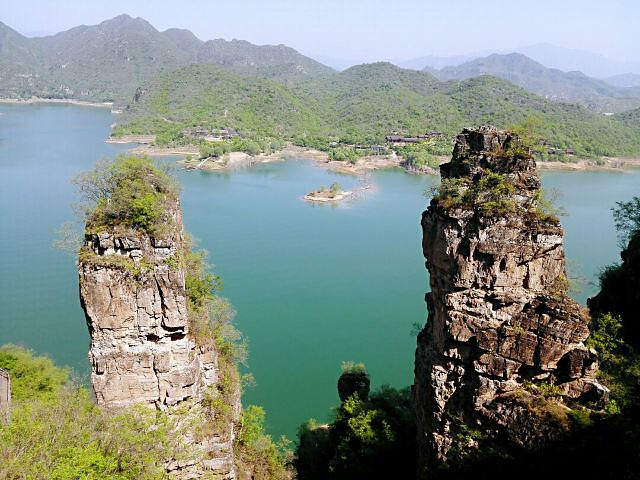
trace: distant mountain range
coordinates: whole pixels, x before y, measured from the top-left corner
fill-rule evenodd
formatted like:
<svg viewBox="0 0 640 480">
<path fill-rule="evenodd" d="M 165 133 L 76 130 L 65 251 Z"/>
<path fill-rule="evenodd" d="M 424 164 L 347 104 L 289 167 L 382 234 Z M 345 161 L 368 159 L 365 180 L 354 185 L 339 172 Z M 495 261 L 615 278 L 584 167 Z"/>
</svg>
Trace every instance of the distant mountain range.
<svg viewBox="0 0 640 480">
<path fill-rule="evenodd" d="M 421 70 L 427 67 L 438 69 L 453 66 L 457 66 L 470 61 L 493 54 L 521 53 L 549 68 L 553 68 L 567 72 L 574 71 L 579 71 L 588 76 L 603 79 L 610 77 L 627 74 L 640 74 L 640 62 L 623 62 L 610 59 L 599 54 L 542 43 L 534 45 L 520 47 L 510 50 L 484 50 L 462 55 L 444 56 L 426 56 L 414 59 L 396 62 L 399 67 Z M 623 86 L 634 86 L 632 85 L 619 85 Z"/>
<path fill-rule="evenodd" d="M 628 73 L 624 74 L 620 74 L 605 78 L 604 79 L 608 84 L 620 87 L 640 87 L 640 74 Z"/>
<path fill-rule="evenodd" d="M 578 73 L 549 68 L 522 54 L 495 54 L 471 60 L 457 56 L 458 65 L 429 69 L 429 73 L 399 68 L 387 62 L 352 67 L 340 73 L 284 45 L 257 46 L 243 40 L 201 40 L 188 30 L 172 29 L 160 32 L 143 19 L 122 15 L 93 26 L 79 26 L 52 36 L 29 39 L 0 22 L 0 96 L 15 98 L 42 97 L 114 102 L 121 107 L 129 105 L 122 119 L 129 130 L 159 133 L 175 139 L 185 127 L 202 124 L 234 128 L 252 137 L 283 137 L 301 142 L 321 144 L 328 138 L 350 138 L 357 142 L 381 142 L 390 131 L 416 133 L 431 129 L 452 135 L 463 126 L 490 123 L 506 127 L 537 116 L 543 126 L 540 136 L 587 156 L 638 152 L 637 122 L 640 92 L 635 75 L 616 76 L 607 82 Z M 580 104 L 598 112 L 632 111 L 609 118 L 574 104 Z M 434 65 L 444 65 L 444 58 L 424 57 Z M 546 50 L 541 47 L 530 51 L 540 56 Z"/>
<path fill-rule="evenodd" d="M 610 59 L 602 55 L 591 52 L 575 49 L 566 48 L 546 43 L 533 45 L 516 48 L 515 52 L 523 54 L 544 65 L 549 68 L 554 68 L 566 71 L 579 71 L 591 77 L 602 78 L 627 73 L 635 73 L 640 74 L 640 62 L 623 62 Z"/>
<path fill-rule="evenodd" d="M 448 66 L 439 70 L 428 67 L 424 68 L 442 81 L 453 80 L 462 80 L 483 75 L 491 75 L 504 79 L 529 91 L 554 101 L 573 102 L 580 103 L 595 111 L 608 112 L 619 112 L 640 106 L 640 87 L 615 86 L 602 80 L 589 77 L 578 71 L 566 72 L 552 68 L 548 68 L 526 56 L 518 53 L 492 54 L 486 57 L 474 59 L 456 66 Z"/>
<path fill-rule="evenodd" d="M 79 26 L 52 36 L 37 38 L 27 38 L 0 22 L 0 97 L 24 97 L 37 96 L 126 103 L 140 84 L 157 74 L 195 63 L 220 65 L 234 72 L 278 78 L 327 74 L 332 73 L 332 69 L 313 60 L 284 45 L 257 46 L 242 40 L 225 41 L 220 39 L 203 42 L 187 30 L 171 29 L 161 33 L 144 19 L 122 15 L 93 26 Z"/>
</svg>

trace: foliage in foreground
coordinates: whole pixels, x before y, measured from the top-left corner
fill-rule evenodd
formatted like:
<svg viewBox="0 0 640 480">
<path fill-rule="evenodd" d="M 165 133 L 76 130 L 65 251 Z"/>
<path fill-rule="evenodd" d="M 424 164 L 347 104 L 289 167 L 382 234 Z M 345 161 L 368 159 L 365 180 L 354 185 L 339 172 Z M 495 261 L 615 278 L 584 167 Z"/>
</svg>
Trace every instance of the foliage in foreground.
<svg viewBox="0 0 640 480">
<path fill-rule="evenodd" d="M 602 270 L 600 276 L 600 293 L 589 301 L 589 306 L 595 316 L 610 314 L 621 321 L 621 333 L 624 337 L 626 342 L 636 350 L 640 350 L 640 324 L 639 320 L 640 304 L 640 197 L 635 197 L 627 202 L 619 202 L 613 210 L 614 220 L 622 244 L 626 244 L 620 255 L 622 262 L 611 265 Z"/>
<path fill-rule="evenodd" d="M 241 478 L 245 476 L 254 480 L 282 480 L 291 478 L 291 472 L 288 466 L 290 459 L 289 441 L 283 436 L 278 442 L 274 442 L 271 436 L 265 432 L 265 424 L 266 416 L 263 408 L 251 405 L 244 409 L 239 428 L 239 434 L 236 440 L 235 448 L 239 470 Z"/>
<path fill-rule="evenodd" d="M 409 388 L 398 390 L 384 385 L 367 399 L 362 399 L 357 395 L 352 395 L 336 409 L 334 418 L 329 425 L 318 425 L 313 419 L 299 427 L 295 464 L 299 480 L 333 479 L 415 478 L 415 423 Z"/>
<path fill-rule="evenodd" d="M 0 367 L 10 372 L 14 394 L 11 412 L 11 423 L 0 427 L 0 478 L 11 480 L 25 479 L 44 480 L 82 479 L 93 480 L 108 478 L 117 480 L 134 479 L 153 480 L 166 478 L 162 460 L 173 454 L 180 455 L 181 446 L 170 438 L 171 425 L 165 415 L 143 408 L 134 408 L 124 412 L 108 412 L 97 407 L 91 400 L 88 392 L 70 381 L 67 371 L 54 366 L 48 358 L 34 356 L 31 352 L 15 346 L 0 347 Z"/>
</svg>

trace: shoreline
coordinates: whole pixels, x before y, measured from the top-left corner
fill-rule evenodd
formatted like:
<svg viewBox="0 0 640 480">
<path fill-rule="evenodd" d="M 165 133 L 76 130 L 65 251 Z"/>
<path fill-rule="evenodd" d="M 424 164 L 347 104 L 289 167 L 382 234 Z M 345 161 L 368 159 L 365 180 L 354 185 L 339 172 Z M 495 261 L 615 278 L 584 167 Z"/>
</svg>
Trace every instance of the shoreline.
<svg viewBox="0 0 640 480">
<path fill-rule="evenodd" d="M 339 173 L 361 176 L 372 170 L 401 167 L 401 158 L 394 154 L 382 156 L 370 156 L 361 158 L 355 163 L 331 160 L 326 152 L 288 144 L 281 150 L 268 154 L 261 154 L 252 156 L 243 152 L 232 152 L 219 158 L 195 159 L 189 160 L 185 158 L 178 160 L 179 164 L 190 170 L 223 171 L 249 167 L 256 164 L 290 160 L 295 159 L 304 159 L 311 160 L 318 166 Z M 130 153 L 164 156 L 176 156 L 199 155 L 197 148 L 191 149 L 187 147 L 169 148 L 161 148 L 146 146 L 140 146 L 130 150 Z"/>
<path fill-rule="evenodd" d="M 331 160 L 327 152 L 288 144 L 281 150 L 268 154 L 250 155 L 243 152 L 232 152 L 220 158 L 195 159 L 187 160 L 188 156 L 199 157 L 200 152 L 197 146 L 157 147 L 150 144 L 155 140 L 155 135 L 128 135 L 121 137 L 109 137 L 105 143 L 122 144 L 133 143 L 138 145 L 128 150 L 130 154 L 156 156 L 175 156 L 184 157 L 176 162 L 188 170 L 221 171 L 228 171 L 239 168 L 246 168 L 256 164 L 302 158 L 312 160 L 316 165 L 334 172 L 359 176 L 365 174 L 369 171 L 381 169 L 400 168 L 409 174 L 420 175 L 439 175 L 438 169 L 429 167 L 421 170 L 403 166 L 403 159 L 393 152 L 387 155 L 374 155 L 360 158 L 354 163 Z M 535 161 L 539 170 L 570 171 L 622 171 L 640 167 L 640 158 L 632 157 L 604 157 L 599 161 L 588 159 L 579 159 L 573 162 L 548 161 L 550 162 Z M 449 160 L 449 156 L 439 156 L 440 164 Z"/>
<path fill-rule="evenodd" d="M 309 202 L 330 203 L 336 203 L 340 201 L 354 197 L 358 193 L 373 189 L 373 185 L 366 185 L 352 190 L 342 191 L 337 192 L 334 197 L 324 196 L 317 196 L 312 192 L 302 196 L 302 199 Z"/>
<path fill-rule="evenodd" d="M 640 158 L 610 157 L 603 157 L 601 161 L 586 159 L 580 159 L 575 162 L 561 162 L 557 161 L 543 162 L 536 161 L 536 164 L 539 170 L 568 171 L 623 171 L 636 168 L 640 168 Z"/>
<path fill-rule="evenodd" d="M 0 104 L 28 105 L 31 104 L 67 104 L 77 106 L 100 108 L 107 108 L 112 109 L 114 102 L 94 102 L 72 99 L 59 99 L 36 97 L 25 99 L 0 98 Z"/>
</svg>

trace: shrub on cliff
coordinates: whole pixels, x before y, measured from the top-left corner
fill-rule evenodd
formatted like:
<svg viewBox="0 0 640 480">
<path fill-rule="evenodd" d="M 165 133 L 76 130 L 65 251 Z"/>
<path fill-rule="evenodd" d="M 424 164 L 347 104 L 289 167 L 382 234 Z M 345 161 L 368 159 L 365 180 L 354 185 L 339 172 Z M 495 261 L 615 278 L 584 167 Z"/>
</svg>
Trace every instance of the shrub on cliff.
<svg viewBox="0 0 640 480">
<path fill-rule="evenodd" d="M 92 170 L 81 173 L 74 178 L 74 182 L 78 187 L 83 202 L 81 206 L 87 218 L 88 228 L 117 227 L 136 229 L 152 233 L 161 228 L 168 220 L 172 204 L 176 202 L 179 190 L 173 179 L 149 157 L 121 156 L 111 160 L 101 161 Z"/>
<path fill-rule="evenodd" d="M 69 378 L 69 371 L 57 367 L 47 358 L 34 356 L 32 352 L 13 346 L 0 347 L 0 366 L 9 372 L 12 378 L 13 398 L 10 423 L 0 427 L 0 478 L 7 479 L 58 480 L 74 479 L 157 480 L 167 478 L 162 460 L 180 452 L 181 446 L 173 442 L 169 436 L 170 426 L 165 416 L 143 408 L 119 412 L 102 411 L 92 402 L 88 391 L 75 385 Z"/>
<path fill-rule="evenodd" d="M 476 208 L 486 215 L 503 215 L 516 211 L 518 205 L 514 198 L 516 191 L 516 186 L 503 175 L 488 170 L 482 177 L 475 181 L 462 178 L 443 178 L 439 186 L 435 187 L 431 193 L 435 201 L 444 208 Z"/>
<path fill-rule="evenodd" d="M 240 475 L 249 477 L 254 480 L 283 480 L 291 478 L 291 473 L 288 466 L 289 460 L 289 453 L 288 446 L 290 442 L 283 436 L 279 442 L 274 442 L 271 436 L 265 432 L 265 422 L 266 416 L 263 408 L 251 405 L 244 409 L 241 421 L 239 425 L 239 432 L 235 444 Z"/>
<path fill-rule="evenodd" d="M 370 395 L 368 399 L 362 399 L 356 395 L 351 396 L 337 408 L 332 422 L 327 426 L 317 425 L 313 420 L 302 425 L 299 429 L 295 463 L 300 480 L 332 479 L 415 478 L 416 467 L 415 446 L 416 437 L 414 412 L 411 403 L 411 394 L 408 388 L 400 390 L 384 386 Z"/>
</svg>

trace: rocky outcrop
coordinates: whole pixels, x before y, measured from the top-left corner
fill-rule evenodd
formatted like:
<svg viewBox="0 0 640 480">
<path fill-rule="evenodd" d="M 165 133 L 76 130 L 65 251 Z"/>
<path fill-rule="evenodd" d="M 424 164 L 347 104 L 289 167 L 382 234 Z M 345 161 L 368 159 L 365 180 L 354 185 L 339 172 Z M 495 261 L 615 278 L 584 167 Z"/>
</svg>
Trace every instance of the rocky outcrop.
<svg viewBox="0 0 640 480">
<path fill-rule="evenodd" d="M 478 431 L 483 436 L 526 448 L 537 448 L 566 431 L 568 406 L 574 403 L 596 406 L 606 401 L 608 391 L 595 380 L 597 362 L 596 353 L 583 345 L 589 334 L 587 312 L 566 295 L 567 287 L 562 228 L 557 218 L 540 208 L 540 182 L 534 161 L 515 135 L 489 127 L 462 131 L 457 138 L 451 161 L 441 166 L 442 185 L 422 217 L 423 249 L 430 276 L 431 291 L 426 297 L 429 315 L 425 328 L 419 335 L 416 353 L 414 393 L 417 417 L 420 462 L 424 470 L 447 460 L 451 454 L 478 447 L 478 442 L 467 432 Z"/>
<path fill-rule="evenodd" d="M 4 371 L 5 370 L 0 369 L 0 421 L 4 421 L 8 422 L 10 417 L 11 397 L 11 388 L 10 377 L 9 373 Z"/>
<path fill-rule="evenodd" d="M 362 371 L 363 372 L 345 372 L 340 375 L 337 385 L 340 401 L 344 402 L 353 395 L 356 394 L 362 400 L 367 400 L 370 390 L 370 377 L 366 372 Z"/>
<path fill-rule="evenodd" d="M 205 474 L 217 474 L 220 478 L 235 479 L 233 450 L 234 422 L 229 420 L 219 432 L 202 434 L 204 421 L 217 413 L 207 410 L 206 400 L 214 394 L 220 377 L 219 356 L 214 343 L 199 345 L 191 335 L 185 285 L 185 270 L 180 261 L 185 244 L 180 208 L 176 203 L 166 227 L 167 232 L 161 235 L 151 235 L 136 230 L 98 229 L 96 233 L 87 233 L 79 262 L 80 296 L 90 334 L 91 380 L 98 404 L 110 408 L 124 407 L 140 403 L 167 413 L 181 426 L 193 425 L 180 431 L 191 452 L 187 460 L 168 460 L 167 469 L 179 478 L 198 478 Z M 234 393 L 230 407 L 236 419 L 240 410 L 239 392 Z"/>
</svg>

